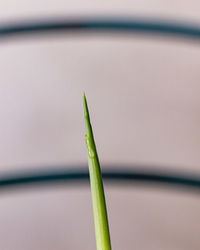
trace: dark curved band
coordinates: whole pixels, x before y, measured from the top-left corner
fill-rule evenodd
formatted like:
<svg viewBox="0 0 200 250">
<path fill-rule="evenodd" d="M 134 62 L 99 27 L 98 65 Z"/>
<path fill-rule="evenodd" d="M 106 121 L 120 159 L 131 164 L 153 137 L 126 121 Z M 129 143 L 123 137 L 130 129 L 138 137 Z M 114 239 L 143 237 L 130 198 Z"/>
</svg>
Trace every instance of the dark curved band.
<svg viewBox="0 0 200 250">
<path fill-rule="evenodd" d="M 145 184 L 152 184 L 156 186 L 160 186 L 161 185 L 166 187 L 183 188 L 183 187 L 192 190 L 200 190 L 200 176 L 190 175 L 191 176 L 175 173 L 177 174 L 168 172 L 168 173 L 153 171 L 141 170 L 143 169 L 137 170 L 121 170 L 110 168 L 111 170 L 103 171 L 103 180 L 111 184 L 120 185 L 134 184 L 136 183 L 144 185 Z M 88 182 L 89 178 L 88 171 L 83 168 L 84 166 L 80 167 L 67 168 L 56 168 L 52 170 L 45 170 L 24 172 L 0 176 L 0 190 L 6 190 L 10 188 L 13 188 L 29 186 L 36 186 L 43 184 L 47 185 L 58 184 L 75 184 Z M 121 169 L 128 169 L 123 166 L 121 166 Z"/>
<path fill-rule="evenodd" d="M 60 32 L 64 33 L 85 32 L 113 32 L 140 33 L 156 35 L 166 35 L 172 37 L 188 38 L 198 40 L 200 39 L 200 25 L 194 25 L 185 23 L 177 22 L 164 21 L 160 20 L 154 21 L 151 19 L 131 19 L 115 18 L 109 19 L 102 18 L 94 19 L 91 18 L 87 19 L 60 20 L 56 19 L 49 20 L 33 21 L 27 20 L 20 23 L 14 24 L 8 24 L 0 25 L 0 38 L 8 38 L 12 36 L 31 35 L 36 34 L 40 34 Z"/>
</svg>

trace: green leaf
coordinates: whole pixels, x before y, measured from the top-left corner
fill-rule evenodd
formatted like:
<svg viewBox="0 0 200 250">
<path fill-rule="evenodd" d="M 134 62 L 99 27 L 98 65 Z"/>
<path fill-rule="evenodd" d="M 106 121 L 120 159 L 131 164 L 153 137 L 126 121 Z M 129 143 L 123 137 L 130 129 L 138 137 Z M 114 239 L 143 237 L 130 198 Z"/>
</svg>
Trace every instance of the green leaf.
<svg viewBox="0 0 200 250">
<path fill-rule="evenodd" d="M 93 210 L 95 229 L 97 250 L 111 250 L 111 246 L 109 228 L 107 214 L 105 198 L 101 170 L 100 165 L 96 148 L 89 114 L 87 102 L 86 97 L 84 92 L 84 112 L 86 128 L 86 132 L 85 139 L 87 148 L 88 156 L 88 163 L 89 167 L 90 181 L 92 196 Z"/>
</svg>

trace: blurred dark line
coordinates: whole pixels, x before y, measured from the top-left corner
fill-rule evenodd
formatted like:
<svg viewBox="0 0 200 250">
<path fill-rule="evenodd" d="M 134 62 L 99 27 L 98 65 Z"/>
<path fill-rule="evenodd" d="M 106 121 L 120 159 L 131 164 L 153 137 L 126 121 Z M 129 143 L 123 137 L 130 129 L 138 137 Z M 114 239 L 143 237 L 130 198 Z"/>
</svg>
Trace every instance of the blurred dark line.
<svg viewBox="0 0 200 250">
<path fill-rule="evenodd" d="M 152 184 L 158 187 L 160 185 L 168 187 L 178 188 L 183 187 L 187 189 L 196 190 L 200 190 L 200 176 L 192 175 L 185 175 L 176 173 L 152 171 L 134 169 L 132 170 L 121 170 L 110 168 L 110 170 L 103 171 L 103 180 L 109 183 L 117 185 L 129 185 L 137 183 L 142 184 Z M 89 174 L 87 169 L 82 168 L 86 166 L 80 166 L 78 169 L 77 167 L 71 168 L 67 167 L 63 169 L 44 170 L 24 172 L 18 172 L 10 174 L 0 176 L 0 191 L 5 189 L 23 187 L 24 189 L 28 186 L 34 186 L 36 187 L 41 184 L 43 185 L 50 184 L 72 184 L 83 183 L 88 182 L 89 178 Z M 121 166 L 121 169 L 126 169 L 126 166 Z"/>
<path fill-rule="evenodd" d="M 159 20 L 154 21 L 151 19 L 132 19 L 114 18 L 110 19 L 100 18 L 94 19 L 90 18 L 84 19 L 62 20 L 55 19 L 47 20 L 25 20 L 21 23 L 9 24 L 0 25 L 0 38 L 7 38 L 15 36 L 28 35 L 33 35 L 38 33 L 43 35 L 46 33 L 53 33 L 57 32 L 61 33 L 82 32 L 115 32 L 122 33 L 120 32 L 133 33 L 140 33 L 156 35 L 166 35 L 171 37 L 174 36 L 182 38 L 187 38 L 199 40 L 200 36 L 200 25 L 194 25 L 187 23 L 175 22 Z"/>
</svg>

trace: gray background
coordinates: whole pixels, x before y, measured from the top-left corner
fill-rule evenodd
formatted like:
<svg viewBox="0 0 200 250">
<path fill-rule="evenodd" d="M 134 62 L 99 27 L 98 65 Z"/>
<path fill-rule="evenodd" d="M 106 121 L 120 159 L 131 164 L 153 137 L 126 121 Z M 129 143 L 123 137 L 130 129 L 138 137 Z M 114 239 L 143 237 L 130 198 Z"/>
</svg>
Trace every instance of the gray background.
<svg viewBox="0 0 200 250">
<path fill-rule="evenodd" d="M 101 163 L 110 164 L 134 164 L 155 165 L 155 169 L 188 171 L 199 173 L 200 117 L 199 81 L 200 45 L 196 42 L 165 39 L 156 37 L 134 36 L 123 37 L 119 35 L 110 36 L 97 35 L 64 36 L 35 38 L 1 41 L 0 48 L 0 173 L 59 164 L 83 164 L 87 160 L 84 142 L 84 127 L 82 103 L 82 94 L 84 89 L 87 95 Z M 4 192 L 0 194 L 0 245 L 2 250 L 37 250 L 95 249 L 95 243 L 90 192 L 88 186 L 73 186 L 36 189 L 20 192 Z M 199 216 L 200 202 L 198 194 L 187 193 L 170 190 L 144 187 L 113 187 L 105 185 L 113 248 L 117 250 L 135 249 L 140 250 L 198 250 L 200 245 L 199 234 Z M 2 22 L 9 20 L 18 20 L 25 18 L 49 17 L 53 15 L 65 17 L 95 15 L 112 15 L 165 18 L 199 22 L 199 1 L 142 0 L 138 1 L 106 1 L 72 0 L 74 1 L 0 0 L 0 18 Z"/>
</svg>

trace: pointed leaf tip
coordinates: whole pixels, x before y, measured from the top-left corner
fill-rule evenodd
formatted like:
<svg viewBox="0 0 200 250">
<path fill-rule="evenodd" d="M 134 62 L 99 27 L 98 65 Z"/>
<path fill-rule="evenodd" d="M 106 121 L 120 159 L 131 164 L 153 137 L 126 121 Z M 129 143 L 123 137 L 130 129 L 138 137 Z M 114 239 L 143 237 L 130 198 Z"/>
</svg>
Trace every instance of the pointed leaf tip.
<svg viewBox="0 0 200 250">
<path fill-rule="evenodd" d="M 84 112 L 85 118 L 88 117 L 89 117 L 89 113 L 88 108 L 86 96 L 84 91 L 83 93 L 83 98 L 84 108 Z"/>
</svg>

